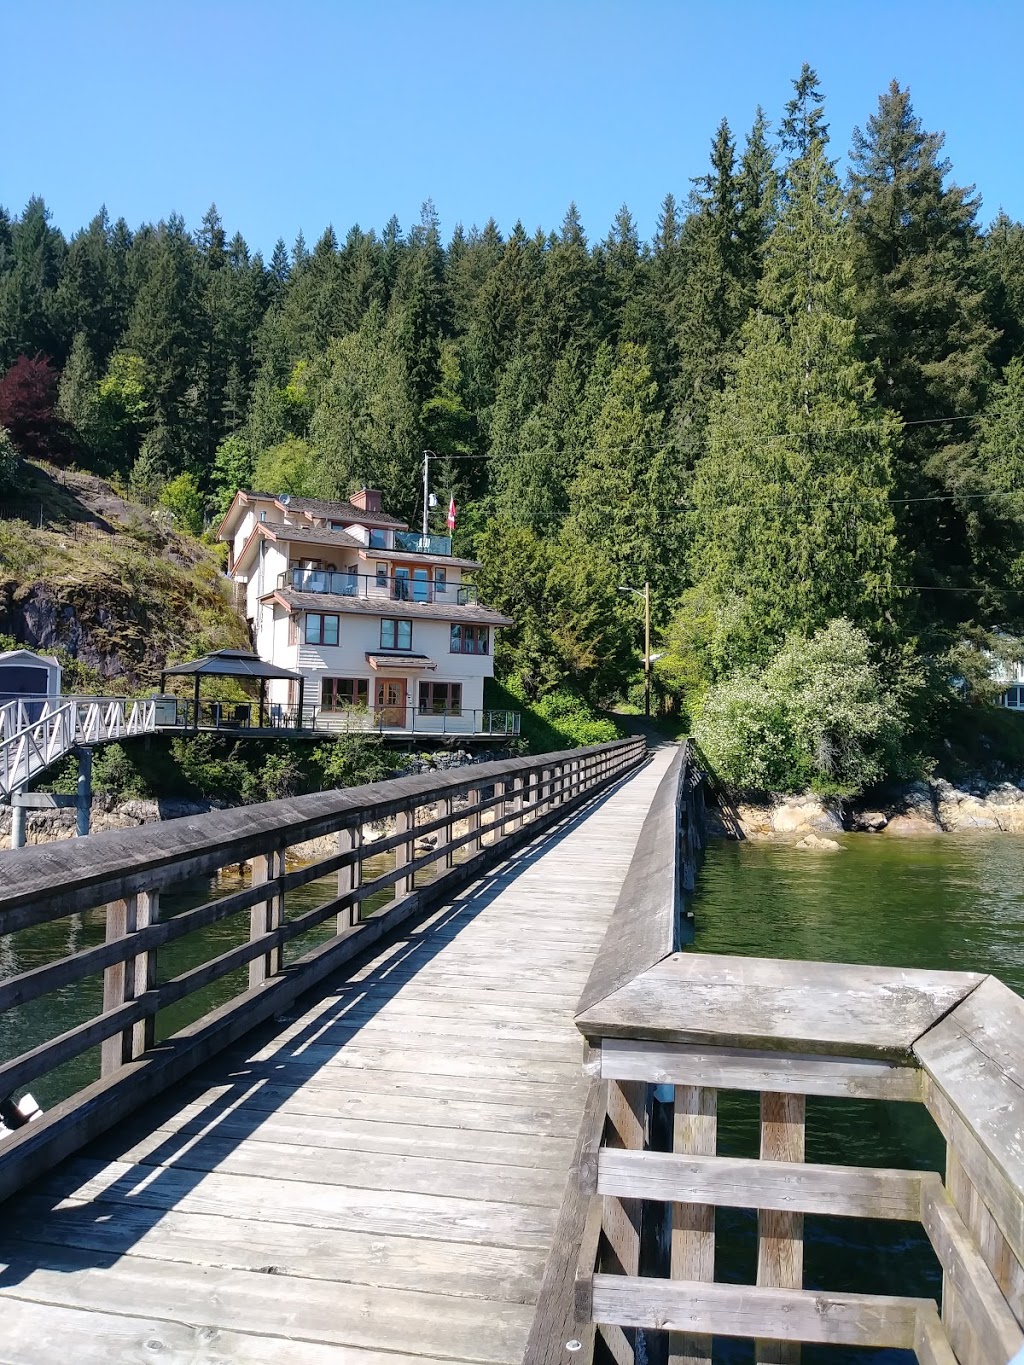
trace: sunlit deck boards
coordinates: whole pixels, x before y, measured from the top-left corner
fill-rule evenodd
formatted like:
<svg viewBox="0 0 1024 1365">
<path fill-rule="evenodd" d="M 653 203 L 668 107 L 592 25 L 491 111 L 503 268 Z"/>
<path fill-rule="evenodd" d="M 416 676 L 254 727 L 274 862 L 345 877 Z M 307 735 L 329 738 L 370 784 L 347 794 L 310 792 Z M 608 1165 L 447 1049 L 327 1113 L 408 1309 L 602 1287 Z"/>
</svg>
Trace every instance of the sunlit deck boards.
<svg viewBox="0 0 1024 1365">
<path fill-rule="evenodd" d="M 228 1055 L 4 1209 L 0 1281 L 0 1362 L 161 1362 L 194 1365 L 400 1365 L 428 1361 L 515 1362 L 522 1357 L 583 1108 L 582 1044 L 571 1018 L 670 751 L 660 751 L 648 766 L 551 837 L 517 855 L 351 979 Z"/>
</svg>

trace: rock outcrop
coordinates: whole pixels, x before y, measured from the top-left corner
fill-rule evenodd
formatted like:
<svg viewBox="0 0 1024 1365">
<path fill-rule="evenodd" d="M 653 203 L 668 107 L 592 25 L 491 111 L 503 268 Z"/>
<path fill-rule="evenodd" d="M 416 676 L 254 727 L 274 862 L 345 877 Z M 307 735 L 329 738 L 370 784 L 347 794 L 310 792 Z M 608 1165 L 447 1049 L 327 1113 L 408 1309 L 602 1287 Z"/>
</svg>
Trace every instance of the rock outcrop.
<svg viewBox="0 0 1024 1365">
<path fill-rule="evenodd" d="M 1024 786 L 1007 781 L 993 784 L 977 778 L 956 787 L 945 779 L 913 782 L 893 791 L 887 801 L 869 805 L 849 804 L 844 807 L 811 794 L 780 795 L 767 804 L 741 803 L 731 809 L 728 821 L 709 810 L 709 833 L 720 836 L 754 838 L 794 838 L 800 848 L 826 847 L 830 836 L 845 830 L 894 836 L 909 836 L 989 830 L 1024 834 Z"/>
</svg>

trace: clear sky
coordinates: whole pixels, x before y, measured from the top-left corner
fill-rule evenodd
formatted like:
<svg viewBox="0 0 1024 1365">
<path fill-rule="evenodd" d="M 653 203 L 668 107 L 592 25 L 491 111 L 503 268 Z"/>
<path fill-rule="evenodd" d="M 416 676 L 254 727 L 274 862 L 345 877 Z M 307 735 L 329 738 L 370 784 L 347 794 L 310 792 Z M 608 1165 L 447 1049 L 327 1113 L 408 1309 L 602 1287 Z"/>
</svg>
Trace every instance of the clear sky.
<svg viewBox="0 0 1024 1365">
<path fill-rule="evenodd" d="M 32 192 L 42 194 L 65 232 L 83 225 L 102 203 L 132 226 L 179 211 L 193 228 L 213 200 L 226 223 L 267 255 L 279 234 L 290 244 L 301 226 L 310 245 L 330 221 L 341 236 L 353 222 L 379 229 L 394 212 L 404 227 L 418 218 L 421 201 L 433 197 L 446 236 L 457 222 L 556 227 L 574 198 L 591 238 L 603 237 L 619 204 L 627 202 L 648 237 L 666 190 L 685 199 L 691 177 L 705 171 L 710 138 L 722 115 L 742 134 L 760 102 L 775 122 L 804 59 L 820 72 L 835 153 L 845 155 L 853 126 L 865 122 L 892 76 L 907 84 L 926 128 L 944 130 L 956 179 L 979 186 L 986 222 L 999 209 L 1024 217 L 1020 140 L 1024 111 L 1024 3 L 1020 0 L 778 0 L 773 4 L 743 0 L 633 0 L 518 0 L 390 0 L 390 4 L 343 0 L 68 0 L 0 0 L 0 48 L 5 135 L 0 158 L 0 203 L 18 211 Z"/>
</svg>

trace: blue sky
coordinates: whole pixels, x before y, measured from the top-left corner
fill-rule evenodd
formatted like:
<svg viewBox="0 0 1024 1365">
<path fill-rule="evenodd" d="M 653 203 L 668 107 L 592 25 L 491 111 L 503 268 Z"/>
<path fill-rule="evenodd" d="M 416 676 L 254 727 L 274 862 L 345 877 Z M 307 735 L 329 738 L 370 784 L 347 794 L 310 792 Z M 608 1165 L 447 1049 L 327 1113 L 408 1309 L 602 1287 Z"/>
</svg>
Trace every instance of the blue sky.
<svg viewBox="0 0 1024 1365">
<path fill-rule="evenodd" d="M 326 0 L 179 0 L 173 5 L 121 0 L 50 0 L 45 6 L 0 0 L 6 134 L 0 160 L 0 203 L 18 211 L 31 193 L 42 193 L 65 232 L 84 224 L 101 203 L 133 225 L 179 211 L 193 227 L 213 200 L 227 224 L 268 254 L 278 234 L 290 243 L 301 226 L 311 244 L 329 221 L 341 235 L 354 222 L 379 229 L 393 212 L 405 227 L 418 218 L 421 201 L 434 198 L 446 236 L 457 222 L 556 227 L 574 198 L 591 238 L 603 237 L 619 204 L 627 202 L 648 237 L 666 190 L 684 199 L 691 177 L 705 171 L 709 141 L 721 116 L 745 132 L 759 102 L 776 121 L 803 60 L 817 68 L 827 95 L 834 153 L 845 155 L 853 126 L 865 122 L 892 76 L 907 84 L 926 128 L 945 130 L 956 179 L 979 186 L 986 222 L 1000 208 L 1024 217 L 1019 141 L 1024 112 L 1024 5 L 1018 0 L 778 3 L 549 0 L 548 4 Z"/>
</svg>

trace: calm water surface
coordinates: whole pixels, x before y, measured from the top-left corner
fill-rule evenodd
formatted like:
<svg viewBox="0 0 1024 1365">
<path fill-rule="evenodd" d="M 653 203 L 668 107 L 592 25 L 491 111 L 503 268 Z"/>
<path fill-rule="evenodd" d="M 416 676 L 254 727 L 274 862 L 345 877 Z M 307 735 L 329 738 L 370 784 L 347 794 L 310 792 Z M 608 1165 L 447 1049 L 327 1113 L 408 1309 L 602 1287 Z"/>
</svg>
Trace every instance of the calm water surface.
<svg viewBox="0 0 1024 1365">
<path fill-rule="evenodd" d="M 714 841 L 709 847 L 698 885 L 695 951 L 990 972 L 1024 995 L 1024 837 L 980 833 L 901 839 L 862 835 L 844 837 L 842 853 L 803 851 L 776 843 Z M 921 1232 L 910 1224 L 806 1217 L 805 1286 L 811 1289 L 938 1296 L 941 1281 L 936 1262 Z M 812 1161 L 943 1170 L 943 1143 L 920 1106 L 808 1099 L 807 1160 Z M 716 1276 L 735 1283 L 754 1283 L 756 1261 L 756 1218 L 749 1213 L 719 1210 Z M 756 1097 L 721 1093 L 719 1150 L 725 1154 L 757 1156 L 758 1135 Z M 862 1361 L 912 1361 L 912 1353 L 805 1347 L 805 1365 Z M 716 1358 L 731 1362 L 753 1360 L 752 1347 L 716 1342 Z"/>
</svg>

